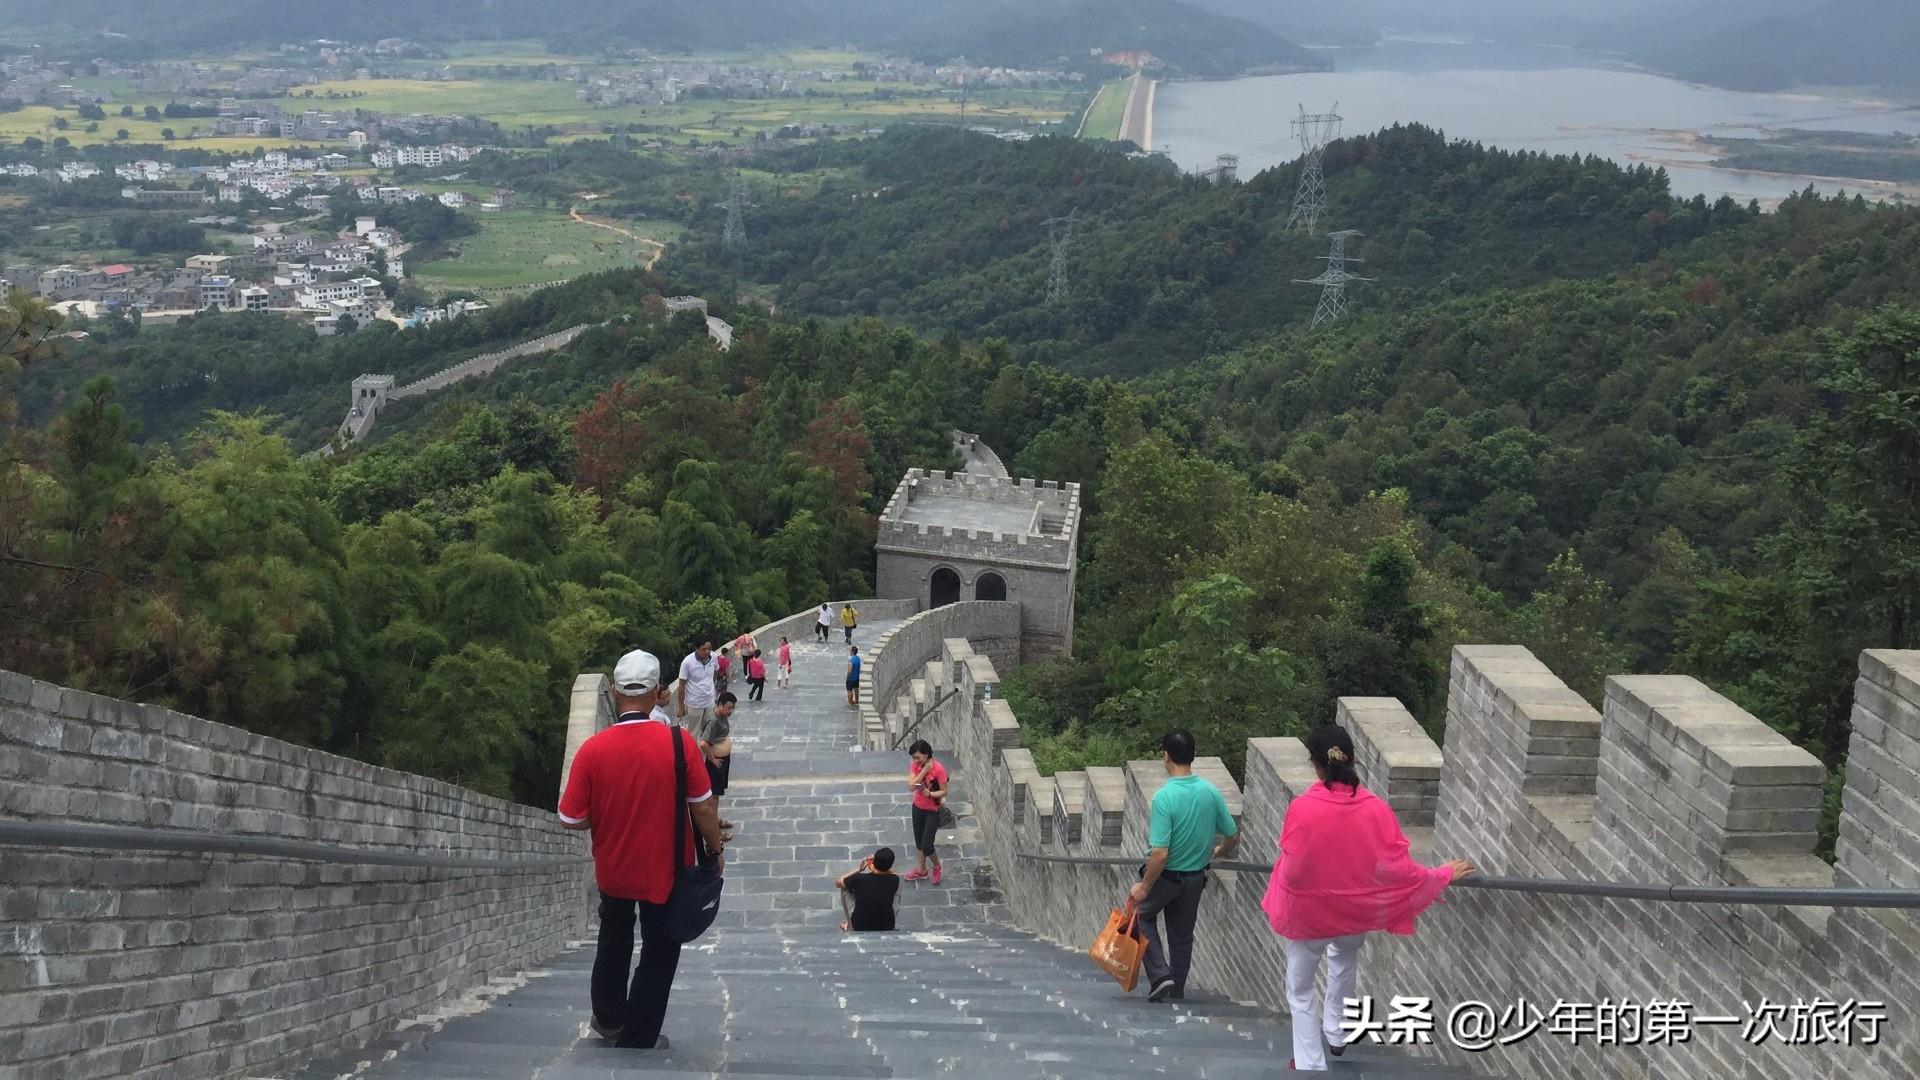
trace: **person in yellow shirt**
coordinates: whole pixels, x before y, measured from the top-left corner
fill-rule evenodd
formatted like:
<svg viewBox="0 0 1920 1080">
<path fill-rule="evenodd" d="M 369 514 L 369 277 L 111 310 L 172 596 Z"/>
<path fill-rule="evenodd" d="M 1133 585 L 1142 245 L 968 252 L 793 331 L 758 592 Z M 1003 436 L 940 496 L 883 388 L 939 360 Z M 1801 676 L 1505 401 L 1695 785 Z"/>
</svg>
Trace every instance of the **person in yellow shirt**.
<svg viewBox="0 0 1920 1080">
<path fill-rule="evenodd" d="M 858 613 L 851 603 L 846 603 L 840 613 L 840 620 L 845 633 L 844 642 L 851 644 L 854 630 L 857 626 Z"/>
</svg>

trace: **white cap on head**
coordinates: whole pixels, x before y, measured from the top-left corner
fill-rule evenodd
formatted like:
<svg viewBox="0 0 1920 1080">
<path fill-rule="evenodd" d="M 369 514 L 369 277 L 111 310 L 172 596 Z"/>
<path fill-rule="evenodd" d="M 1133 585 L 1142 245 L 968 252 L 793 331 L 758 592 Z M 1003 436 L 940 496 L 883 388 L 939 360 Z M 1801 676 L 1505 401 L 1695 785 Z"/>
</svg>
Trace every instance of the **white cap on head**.
<svg viewBox="0 0 1920 1080">
<path fill-rule="evenodd" d="M 651 653 L 641 650 L 634 650 L 623 655 L 615 666 L 612 679 L 614 691 L 629 696 L 636 696 L 653 690 L 660 684 L 661 668 L 658 659 Z"/>
</svg>

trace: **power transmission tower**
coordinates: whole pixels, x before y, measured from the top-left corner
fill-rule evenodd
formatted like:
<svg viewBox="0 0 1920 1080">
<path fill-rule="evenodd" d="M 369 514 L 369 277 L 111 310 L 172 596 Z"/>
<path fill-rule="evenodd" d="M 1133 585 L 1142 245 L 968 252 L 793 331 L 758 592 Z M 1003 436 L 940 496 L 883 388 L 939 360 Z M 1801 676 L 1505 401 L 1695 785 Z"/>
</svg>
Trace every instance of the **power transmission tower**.
<svg viewBox="0 0 1920 1080">
<path fill-rule="evenodd" d="M 1296 283 L 1321 285 L 1323 289 L 1311 326 L 1317 328 L 1323 324 L 1339 320 L 1347 314 L 1345 287 L 1348 282 L 1374 280 L 1347 273 L 1346 263 L 1365 261 L 1345 254 L 1347 238 L 1364 235 L 1355 229 L 1329 232 L 1330 254 L 1323 257 L 1328 263 L 1326 270 L 1315 279 L 1295 279 Z"/>
<path fill-rule="evenodd" d="M 1065 296 L 1067 285 L 1067 250 L 1077 212 L 1076 207 L 1063 218 L 1054 218 L 1046 221 L 1051 247 L 1051 267 L 1047 301 L 1049 305 L 1058 304 Z"/>
<path fill-rule="evenodd" d="M 1325 209 L 1325 192 L 1323 174 L 1323 154 L 1326 146 L 1338 136 L 1342 119 L 1335 110 L 1324 114 L 1307 114 L 1302 104 L 1298 117 L 1290 122 L 1302 152 L 1302 172 L 1287 227 L 1290 231 L 1297 225 L 1304 225 L 1309 234 L 1314 233 L 1319 217 Z"/>
<path fill-rule="evenodd" d="M 744 220 L 744 210 L 755 207 L 749 198 L 744 176 L 736 174 L 729 199 L 721 205 L 728 209 L 722 240 L 722 250 L 735 251 L 743 250 L 746 244 L 746 236 Z"/>
</svg>

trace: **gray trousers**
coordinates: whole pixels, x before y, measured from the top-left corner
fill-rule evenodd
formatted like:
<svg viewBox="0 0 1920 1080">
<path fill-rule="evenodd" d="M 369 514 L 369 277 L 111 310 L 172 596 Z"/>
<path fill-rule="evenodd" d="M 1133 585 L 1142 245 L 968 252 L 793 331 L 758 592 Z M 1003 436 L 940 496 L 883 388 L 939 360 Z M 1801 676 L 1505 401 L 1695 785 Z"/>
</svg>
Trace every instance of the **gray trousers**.
<svg viewBox="0 0 1920 1080">
<path fill-rule="evenodd" d="M 1138 909 L 1138 927 L 1146 938 L 1147 947 L 1143 968 L 1148 990 L 1170 977 L 1177 991 L 1184 992 L 1191 965 L 1191 952 L 1200 901 L 1207 883 L 1205 871 L 1196 871 L 1182 875 L 1164 871 Z M 1164 947 L 1158 922 L 1165 916 L 1165 941 Z"/>
</svg>

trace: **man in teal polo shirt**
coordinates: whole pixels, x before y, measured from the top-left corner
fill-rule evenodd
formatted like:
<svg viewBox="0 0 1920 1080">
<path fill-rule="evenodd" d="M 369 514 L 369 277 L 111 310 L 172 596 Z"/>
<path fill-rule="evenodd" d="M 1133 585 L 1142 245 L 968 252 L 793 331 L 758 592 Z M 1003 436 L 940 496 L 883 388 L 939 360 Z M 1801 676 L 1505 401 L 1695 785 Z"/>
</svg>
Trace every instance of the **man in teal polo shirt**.
<svg viewBox="0 0 1920 1080">
<path fill-rule="evenodd" d="M 1130 895 L 1137 908 L 1140 929 L 1146 937 L 1147 949 L 1143 964 L 1150 1002 L 1183 998 L 1191 963 L 1191 952 L 1201 895 L 1206 885 L 1206 872 L 1213 858 L 1228 857 L 1238 844 L 1237 828 L 1219 788 L 1192 772 L 1196 744 L 1191 733 L 1183 729 L 1167 732 L 1162 741 L 1164 767 L 1170 776 L 1151 803 L 1148 861 Z M 1166 948 L 1162 947 L 1159 920 L 1165 914 Z M 1216 834 L 1224 838 L 1216 847 Z"/>
</svg>

